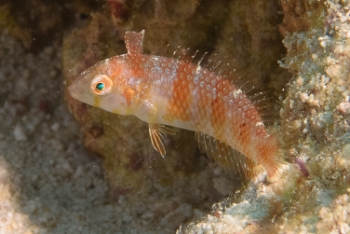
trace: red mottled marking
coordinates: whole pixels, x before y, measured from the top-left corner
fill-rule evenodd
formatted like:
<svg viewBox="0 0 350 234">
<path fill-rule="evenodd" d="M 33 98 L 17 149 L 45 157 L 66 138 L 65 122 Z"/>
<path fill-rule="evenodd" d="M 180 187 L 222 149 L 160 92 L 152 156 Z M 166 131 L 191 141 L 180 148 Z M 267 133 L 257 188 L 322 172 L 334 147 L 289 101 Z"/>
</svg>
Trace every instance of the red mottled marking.
<svg viewBox="0 0 350 234">
<path fill-rule="evenodd" d="M 108 68 L 111 80 L 112 78 L 113 82 L 115 82 L 119 79 L 117 78 L 124 72 L 123 65 L 125 65 L 119 62 L 118 64 L 117 58 L 113 57 L 114 58 L 111 58 L 108 64 Z"/>
<path fill-rule="evenodd" d="M 125 98 L 128 105 L 130 105 L 132 102 L 133 97 L 135 96 L 135 92 L 136 92 L 134 89 L 130 88 L 124 88 L 123 90 L 123 94 Z"/>
<path fill-rule="evenodd" d="M 186 73 L 186 69 L 189 70 L 189 67 L 187 63 L 180 63 L 177 72 L 178 72 L 178 76 L 175 80 L 172 86 L 172 97 L 169 102 L 167 109 L 167 113 L 164 118 L 171 122 L 172 120 L 177 119 L 187 121 L 191 118 L 191 113 L 188 111 L 192 102 L 191 90 L 190 89 L 191 85 L 189 85 L 193 82 L 191 79 L 187 79 L 188 71 Z"/>
<path fill-rule="evenodd" d="M 230 92 L 232 89 L 229 82 L 225 80 L 218 80 L 218 81 L 215 87 L 217 93 L 216 98 L 211 101 L 211 108 L 212 112 L 211 119 L 211 124 L 213 128 L 216 139 L 217 138 L 225 142 L 225 131 L 222 131 L 228 127 L 229 126 L 224 126 L 227 116 L 227 103 L 225 103 L 225 100 L 221 97 L 228 96 Z"/>
</svg>

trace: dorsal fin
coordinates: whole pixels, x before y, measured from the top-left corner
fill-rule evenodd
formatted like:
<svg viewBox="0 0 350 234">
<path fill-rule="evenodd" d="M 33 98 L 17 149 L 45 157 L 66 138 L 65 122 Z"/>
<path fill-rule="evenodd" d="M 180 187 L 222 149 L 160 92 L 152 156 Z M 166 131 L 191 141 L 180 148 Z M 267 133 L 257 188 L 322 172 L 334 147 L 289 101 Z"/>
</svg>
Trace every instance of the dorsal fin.
<svg viewBox="0 0 350 234">
<path fill-rule="evenodd" d="M 133 31 L 127 31 L 125 34 L 125 42 L 128 54 L 131 55 L 142 54 L 143 50 L 143 41 L 145 30 L 142 30 L 142 31 L 138 33 Z"/>
<path fill-rule="evenodd" d="M 200 149 L 215 160 L 218 164 L 223 166 L 229 172 L 237 171 L 242 178 L 249 178 L 254 175 L 254 171 L 255 163 L 251 160 L 238 151 L 232 148 L 228 145 L 210 136 L 203 133 L 198 133 L 197 131 L 196 135 L 196 139 L 198 143 Z"/>
</svg>

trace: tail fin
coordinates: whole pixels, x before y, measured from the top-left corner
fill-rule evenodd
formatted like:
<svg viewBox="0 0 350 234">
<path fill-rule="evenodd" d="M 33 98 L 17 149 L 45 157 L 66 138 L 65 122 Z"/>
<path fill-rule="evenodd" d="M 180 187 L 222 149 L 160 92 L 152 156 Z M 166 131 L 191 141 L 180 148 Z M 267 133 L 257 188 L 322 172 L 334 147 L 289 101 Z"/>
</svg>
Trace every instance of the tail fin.
<svg viewBox="0 0 350 234">
<path fill-rule="evenodd" d="M 272 134 L 267 138 L 266 139 L 265 146 L 260 153 L 262 157 L 260 162 L 267 172 L 269 178 L 273 178 L 277 176 L 283 167 L 289 164 L 287 160 L 286 159 L 288 158 L 288 154 L 287 150 L 283 147 L 283 138 L 279 135 L 281 134 L 276 132 Z"/>
</svg>

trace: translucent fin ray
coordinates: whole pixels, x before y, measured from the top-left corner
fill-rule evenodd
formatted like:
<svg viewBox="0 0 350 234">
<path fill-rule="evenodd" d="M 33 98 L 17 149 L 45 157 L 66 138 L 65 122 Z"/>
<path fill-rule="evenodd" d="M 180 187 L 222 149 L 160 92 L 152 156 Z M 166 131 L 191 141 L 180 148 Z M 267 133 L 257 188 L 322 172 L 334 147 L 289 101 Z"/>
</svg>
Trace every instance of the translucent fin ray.
<svg viewBox="0 0 350 234">
<path fill-rule="evenodd" d="M 234 173 L 232 172 L 237 171 L 240 176 L 244 178 L 251 178 L 254 174 L 255 163 L 251 160 L 238 151 L 232 148 L 228 145 L 208 135 L 201 133 L 197 132 L 195 137 L 199 147 L 201 151 L 205 152 L 208 156 L 213 158 L 216 162 L 223 166 L 229 173 Z"/>
<path fill-rule="evenodd" d="M 166 151 L 163 140 L 164 141 L 166 137 L 166 134 L 172 135 L 176 134 L 177 130 L 176 128 L 170 127 L 165 125 L 155 124 L 149 124 L 149 133 L 152 144 L 155 150 L 160 153 L 163 158 L 166 154 Z"/>
</svg>

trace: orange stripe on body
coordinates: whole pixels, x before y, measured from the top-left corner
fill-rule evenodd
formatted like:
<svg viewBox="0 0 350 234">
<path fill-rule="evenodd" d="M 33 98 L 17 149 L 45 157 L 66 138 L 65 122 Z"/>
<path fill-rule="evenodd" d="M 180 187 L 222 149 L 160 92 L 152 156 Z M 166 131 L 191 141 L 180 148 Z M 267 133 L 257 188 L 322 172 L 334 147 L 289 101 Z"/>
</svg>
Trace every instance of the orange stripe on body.
<svg viewBox="0 0 350 234">
<path fill-rule="evenodd" d="M 232 89 L 231 84 L 226 80 L 218 80 L 215 86 L 216 92 L 215 98 L 212 99 L 210 105 L 212 112 L 210 120 L 211 125 L 213 128 L 214 133 L 214 137 L 226 143 L 230 143 L 229 140 L 231 139 L 227 139 L 226 130 L 228 126 L 229 128 L 231 124 L 227 125 L 228 122 L 227 118 L 227 114 L 228 108 L 227 101 L 225 101 L 223 97 L 228 97 L 229 94 Z"/>
<path fill-rule="evenodd" d="M 191 117 L 190 107 L 193 101 L 191 89 L 191 85 L 194 81 L 192 79 L 188 79 L 188 75 L 193 73 L 192 72 L 188 63 L 178 63 L 177 75 L 172 85 L 172 95 L 169 101 L 164 119 L 170 123 L 175 120 L 190 121 Z"/>
<path fill-rule="evenodd" d="M 262 120 L 254 106 L 246 96 L 242 93 L 232 84 L 226 80 L 218 80 L 218 81 L 215 87 L 217 92 L 216 99 L 212 100 L 211 105 L 212 110 L 211 121 L 214 131 L 214 137 L 223 142 L 228 144 L 242 153 L 249 156 L 252 154 L 251 149 L 254 136 L 263 135 L 262 133 L 258 134 L 256 124 Z M 230 118 L 228 113 L 232 113 Z M 264 135 L 265 131 L 263 131 Z"/>
<path fill-rule="evenodd" d="M 125 79 L 126 80 L 123 80 L 116 85 L 119 85 L 121 89 L 122 87 L 122 93 L 125 98 L 126 102 L 128 106 L 133 105 L 137 105 L 138 102 L 145 99 L 148 95 L 152 95 L 149 93 L 150 87 L 151 86 L 144 84 L 136 86 L 133 84 L 128 84 L 129 80 Z M 127 76 L 130 77 L 147 77 L 147 75 L 141 66 L 144 61 L 142 55 L 132 55 L 130 61 L 128 61 L 128 65 L 123 65 L 125 66 L 129 66 L 129 68 L 125 70 L 129 72 Z M 116 69 L 120 69 L 121 65 L 119 65 Z M 126 71 L 120 71 L 119 75 Z M 116 76 L 119 73 L 115 73 Z"/>
</svg>

